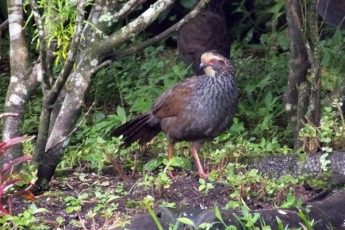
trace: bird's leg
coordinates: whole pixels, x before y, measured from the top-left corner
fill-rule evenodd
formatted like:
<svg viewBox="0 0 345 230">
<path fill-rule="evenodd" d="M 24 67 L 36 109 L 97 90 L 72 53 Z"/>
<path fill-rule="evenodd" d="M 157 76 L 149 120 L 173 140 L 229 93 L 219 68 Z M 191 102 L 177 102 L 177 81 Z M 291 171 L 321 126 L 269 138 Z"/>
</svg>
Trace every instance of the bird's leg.
<svg viewBox="0 0 345 230">
<path fill-rule="evenodd" d="M 173 155 L 173 150 L 174 152 L 173 145 L 174 144 L 170 143 L 168 145 L 168 160 L 170 161 L 172 159 Z M 171 170 L 170 169 L 168 173 L 171 178 L 174 179 L 174 175 L 173 175 Z"/>
<path fill-rule="evenodd" d="M 200 143 L 192 142 L 190 144 L 190 149 L 191 153 L 193 156 L 195 160 L 196 165 L 198 170 L 199 177 L 205 179 L 209 178 L 208 177 L 208 174 L 205 173 L 202 165 L 199 158 L 198 153 L 200 149 L 201 145 Z"/>
<path fill-rule="evenodd" d="M 169 143 L 168 146 L 168 160 L 171 160 L 173 156 L 173 144 Z"/>
</svg>

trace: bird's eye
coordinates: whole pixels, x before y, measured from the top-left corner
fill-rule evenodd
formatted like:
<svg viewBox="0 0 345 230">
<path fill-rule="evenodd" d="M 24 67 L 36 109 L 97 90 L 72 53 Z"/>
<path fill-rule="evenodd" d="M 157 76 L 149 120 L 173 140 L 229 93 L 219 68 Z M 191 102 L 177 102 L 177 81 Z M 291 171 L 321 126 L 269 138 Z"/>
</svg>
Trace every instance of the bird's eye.
<svg viewBox="0 0 345 230">
<path fill-rule="evenodd" d="M 214 59 L 212 59 L 208 62 L 211 64 L 215 64 L 216 62 L 216 60 Z"/>
</svg>

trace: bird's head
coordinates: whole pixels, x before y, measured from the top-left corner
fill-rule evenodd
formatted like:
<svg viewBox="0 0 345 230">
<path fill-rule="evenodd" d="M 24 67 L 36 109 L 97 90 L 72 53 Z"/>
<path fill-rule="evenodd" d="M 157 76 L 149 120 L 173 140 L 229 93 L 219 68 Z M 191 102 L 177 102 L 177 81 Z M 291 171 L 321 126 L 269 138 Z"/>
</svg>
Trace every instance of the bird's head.
<svg viewBox="0 0 345 230">
<path fill-rule="evenodd" d="M 216 76 L 216 73 L 220 73 L 229 74 L 229 72 L 232 76 L 234 74 L 234 70 L 232 65 L 229 60 L 222 55 L 218 53 L 215 51 L 210 51 L 203 53 L 201 56 L 200 68 L 202 68 L 207 76 L 212 77 Z"/>
</svg>

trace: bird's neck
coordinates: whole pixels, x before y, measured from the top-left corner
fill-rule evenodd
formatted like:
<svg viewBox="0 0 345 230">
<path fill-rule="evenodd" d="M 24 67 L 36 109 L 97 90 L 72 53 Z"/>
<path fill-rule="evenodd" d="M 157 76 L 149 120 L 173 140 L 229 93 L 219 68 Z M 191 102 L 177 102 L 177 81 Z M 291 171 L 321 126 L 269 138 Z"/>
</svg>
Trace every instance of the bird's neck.
<svg viewBox="0 0 345 230">
<path fill-rule="evenodd" d="M 216 73 L 216 72 L 212 67 L 208 66 L 204 69 L 205 74 L 209 77 L 215 77 Z"/>
</svg>

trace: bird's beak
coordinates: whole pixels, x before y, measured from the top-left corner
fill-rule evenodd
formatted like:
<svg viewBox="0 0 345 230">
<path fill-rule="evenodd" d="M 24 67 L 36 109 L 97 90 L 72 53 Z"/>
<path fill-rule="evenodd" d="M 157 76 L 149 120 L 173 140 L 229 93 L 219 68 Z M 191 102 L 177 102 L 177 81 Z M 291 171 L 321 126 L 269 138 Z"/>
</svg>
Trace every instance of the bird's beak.
<svg viewBox="0 0 345 230">
<path fill-rule="evenodd" d="M 199 67 L 201 68 L 199 69 L 204 69 L 206 67 L 205 63 L 201 62 Z"/>
</svg>

